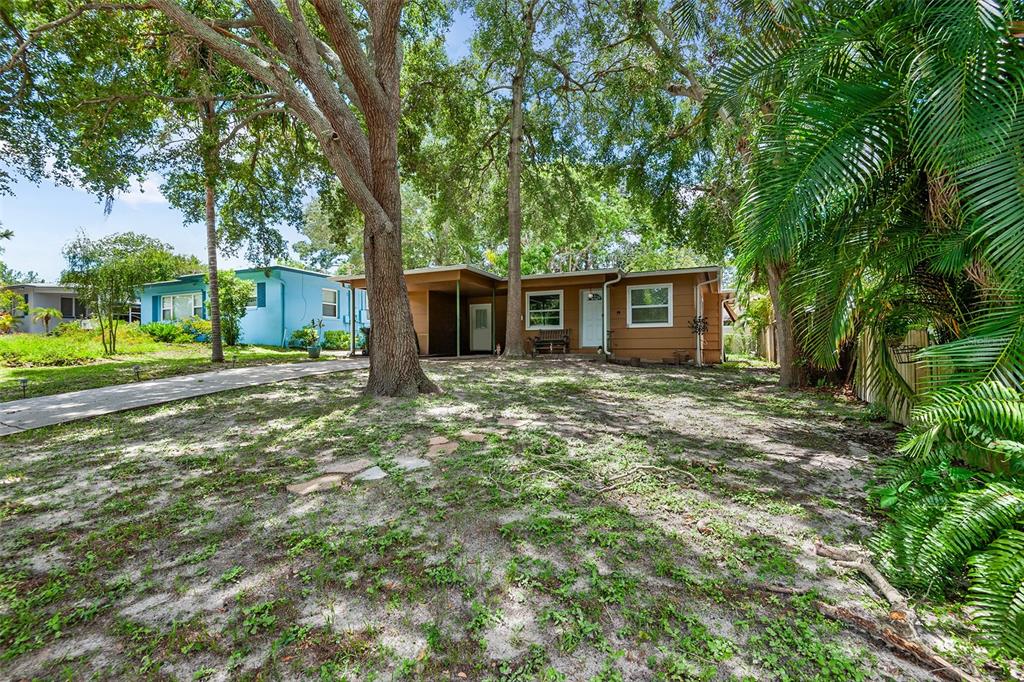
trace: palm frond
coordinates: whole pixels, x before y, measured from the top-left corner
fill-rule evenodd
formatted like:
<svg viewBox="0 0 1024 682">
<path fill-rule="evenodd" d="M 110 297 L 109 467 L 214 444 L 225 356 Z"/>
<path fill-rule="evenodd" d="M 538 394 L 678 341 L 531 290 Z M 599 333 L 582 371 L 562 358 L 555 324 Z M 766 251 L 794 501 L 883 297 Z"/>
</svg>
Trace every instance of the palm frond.
<svg viewBox="0 0 1024 682">
<path fill-rule="evenodd" d="M 1007 529 L 983 551 L 976 554 L 968 560 L 971 582 L 969 593 L 972 604 L 977 610 L 977 619 L 986 639 L 994 646 L 1014 656 L 1024 655 L 1024 533 L 1016 529 Z"/>
</svg>

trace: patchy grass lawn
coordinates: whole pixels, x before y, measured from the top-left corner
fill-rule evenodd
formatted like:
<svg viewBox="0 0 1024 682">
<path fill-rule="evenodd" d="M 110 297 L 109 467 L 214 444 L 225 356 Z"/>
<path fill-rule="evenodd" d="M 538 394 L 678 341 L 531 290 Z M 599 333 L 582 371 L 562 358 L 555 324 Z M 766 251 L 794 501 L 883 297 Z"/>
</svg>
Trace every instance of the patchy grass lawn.
<svg viewBox="0 0 1024 682">
<path fill-rule="evenodd" d="M 210 363 L 210 346 L 202 343 L 176 344 L 159 343 L 154 341 L 144 351 L 114 355 L 81 364 L 62 366 L 32 366 L 0 367 L 0 402 L 23 398 L 23 391 L 18 379 L 28 379 L 24 397 L 33 397 L 132 382 L 136 381 L 135 366 L 140 367 L 139 378 L 145 380 L 222 369 L 226 365 Z M 256 346 L 240 346 L 236 348 L 225 348 L 227 366 L 242 366 L 308 360 L 306 350 Z M 333 359 L 330 353 L 323 353 L 322 359 Z"/>
<path fill-rule="evenodd" d="M 857 542 L 875 527 L 863 493 L 878 457 L 889 451 L 893 432 L 867 420 L 861 408 L 822 395 L 781 393 L 770 374 L 744 370 L 640 369 L 567 361 L 509 363 L 489 359 L 428 364 L 446 393 L 409 400 L 370 401 L 359 397 L 364 372 L 320 377 L 213 396 L 0 439 L 0 678 L 628 680 L 778 680 L 931 679 L 929 674 L 860 634 L 820 616 L 812 601 L 820 598 L 881 615 L 885 608 L 863 582 L 813 553 L 813 541 Z M 284 486 L 314 477 L 330 462 L 367 457 L 390 475 L 377 482 L 352 482 L 301 498 Z M 969 627 L 951 613 L 929 614 L 917 606 L 940 638 L 933 645 L 960 662 L 979 656 Z M 406 457 L 422 457 L 436 435 L 457 444 L 414 471 L 399 467 Z"/>
</svg>

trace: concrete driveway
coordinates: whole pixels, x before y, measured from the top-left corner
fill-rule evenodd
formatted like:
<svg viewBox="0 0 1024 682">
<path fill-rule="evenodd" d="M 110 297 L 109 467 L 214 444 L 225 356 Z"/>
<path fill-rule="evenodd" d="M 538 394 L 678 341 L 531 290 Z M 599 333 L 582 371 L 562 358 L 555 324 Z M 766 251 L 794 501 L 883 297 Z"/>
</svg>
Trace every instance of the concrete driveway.
<svg viewBox="0 0 1024 682">
<path fill-rule="evenodd" d="M 341 360 L 264 365 L 222 370 L 85 390 L 0 403 L 0 436 L 61 423 L 235 389 L 323 374 L 368 368 L 368 358 L 355 358 Z"/>
</svg>

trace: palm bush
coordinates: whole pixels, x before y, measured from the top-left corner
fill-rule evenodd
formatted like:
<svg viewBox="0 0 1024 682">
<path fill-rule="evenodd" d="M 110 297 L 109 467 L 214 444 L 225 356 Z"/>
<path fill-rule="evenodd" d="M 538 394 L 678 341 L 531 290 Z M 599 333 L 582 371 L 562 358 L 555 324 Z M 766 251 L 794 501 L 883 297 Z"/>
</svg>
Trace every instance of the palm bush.
<svg viewBox="0 0 1024 682">
<path fill-rule="evenodd" d="M 902 457 L 888 468 L 877 498 L 893 520 L 872 542 L 882 567 L 896 584 L 924 592 L 942 593 L 966 589 L 993 646 L 1016 656 L 1024 655 L 1024 341 L 1024 42 L 1020 38 L 1024 6 L 1005 0 L 840 0 L 829 3 L 741 1 L 759 28 L 718 75 L 718 84 L 706 102 L 707 118 L 725 108 L 737 119 L 754 110 L 748 185 L 739 213 L 741 269 L 751 276 L 769 266 L 786 274 L 781 293 L 797 329 L 801 353 L 808 363 L 825 370 L 839 366 L 850 343 L 867 343 L 879 370 L 865 379 L 914 406 L 911 426 L 900 445 Z M 919 354 L 930 370 L 931 382 L 920 396 L 898 376 L 887 348 L 911 324 L 926 325 L 939 344 Z"/>
</svg>

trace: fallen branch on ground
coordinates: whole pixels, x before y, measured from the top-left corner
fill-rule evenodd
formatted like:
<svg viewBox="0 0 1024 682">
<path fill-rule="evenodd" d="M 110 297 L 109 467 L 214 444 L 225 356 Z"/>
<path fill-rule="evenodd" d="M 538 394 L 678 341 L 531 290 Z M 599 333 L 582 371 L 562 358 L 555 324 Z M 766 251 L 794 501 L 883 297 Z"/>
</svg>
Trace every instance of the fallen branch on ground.
<svg viewBox="0 0 1024 682">
<path fill-rule="evenodd" d="M 890 605 L 889 617 L 891 621 L 905 623 L 913 639 L 906 639 L 889 627 L 883 627 L 873 620 L 860 615 L 847 608 L 830 605 L 820 601 L 815 602 L 816 609 L 827 617 L 850 624 L 887 643 L 901 653 L 931 667 L 933 673 L 957 682 L 980 682 L 977 678 L 958 668 L 937 654 L 920 640 L 915 624 L 921 624 L 916 614 L 909 606 L 907 599 L 876 569 L 863 552 L 829 546 L 817 540 L 814 548 L 817 555 L 832 559 L 840 566 L 855 569 L 865 576 Z"/>
<path fill-rule="evenodd" d="M 627 483 L 630 482 L 635 475 L 644 471 L 655 471 L 663 473 L 674 473 L 681 474 L 689 478 L 695 486 L 700 486 L 699 480 L 692 474 L 683 470 L 652 465 L 641 465 L 621 474 L 615 476 L 607 480 L 605 486 L 597 491 L 601 493 L 607 492 Z"/>
<path fill-rule="evenodd" d="M 905 657 L 928 666 L 933 673 L 955 682 L 980 682 L 979 679 L 958 668 L 922 643 L 904 638 L 888 627 L 881 627 L 872 619 L 860 615 L 849 609 L 816 601 L 815 606 L 822 615 L 854 626 L 887 644 Z"/>
<path fill-rule="evenodd" d="M 873 565 L 862 553 L 829 546 L 816 540 L 815 545 L 816 554 L 835 560 L 838 565 L 857 570 L 867 578 L 888 602 L 890 606 L 889 618 L 893 620 L 906 623 L 914 637 L 918 638 L 916 624 L 920 623 L 915 612 L 910 608 L 907 600 Z"/>
<path fill-rule="evenodd" d="M 695 486 L 700 487 L 700 481 L 691 473 L 677 468 L 652 465 L 639 465 L 627 471 L 607 479 L 604 486 L 600 488 L 596 488 L 586 485 L 571 477 L 556 470 L 539 467 L 534 468 L 536 472 L 547 474 L 561 479 L 591 494 L 602 494 L 615 489 L 632 481 L 636 475 L 645 471 L 654 471 L 667 474 L 672 473 L 680 474 L 689 478 Z"/>
</svg>

